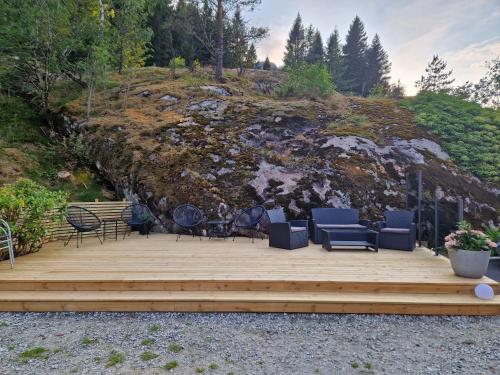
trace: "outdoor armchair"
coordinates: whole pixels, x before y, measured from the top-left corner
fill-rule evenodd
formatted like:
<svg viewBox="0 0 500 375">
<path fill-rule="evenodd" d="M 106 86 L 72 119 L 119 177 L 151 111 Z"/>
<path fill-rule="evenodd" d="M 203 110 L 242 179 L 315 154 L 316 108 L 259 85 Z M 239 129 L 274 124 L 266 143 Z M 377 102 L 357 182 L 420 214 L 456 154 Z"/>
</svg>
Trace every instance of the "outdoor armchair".
<svg viewBox="0 0 500 375">
<path fill-rule="evenodd" d="M 83 233 L 95 232 L 97 236 L 102 245 L 102 241 L 99 235 L 98 230 L 101 226 L 101 221 L 98 216 L 91 211 L 85 208 L 78 206 L 68 206 L 67 211 L 66 218 L 68 223 L 74 228 L 74 230 L 65 243 L 64 246 L 68 245 L 75 232 L 77 236 L 77 249 L 79 246 L 79 240 L 83 243 Z"/>
<path fill-rule="evenodd" d="M 173 219 L 175 224 L 182 230 L 186 231 L 195 236 L 194 230 L 199 227 L 204 223 L 204 216 L 202 211 L 197 207 L 193 205 L 189 204 L 183 204 L 175 209 L 173 213 Z M 181 232 L 178 231 L 176 241 L 181 237 Z"/>
<path fill-rule="evenodd" d="M 290 250 L 308 246 L 309 242 L 308 220 L 291 220 L 287 221 L 285 214 L 282 208 L 277 209 L 269 210 L 266 211 L 270 222 L 269 227 L 269 246 L 272 247 L 281 248 Z"/>
<path fill-rule="evenodd" d="M 148 239 L 149 231 L 149 225 L 154 221 L 154 216 L 147 205 L 143 204 L 135 203 L 137 204 L 132 204 L 123 209 L 121 215 L 122 221 L 129 226 L 130 230 L 128 232 L 129 234 L 133 227 L 141 227 L 146 234 Z M 125 238 L 127 231 L 125 231 L 123 237 Z"/>
<path fill-rule="evenodd" d="M 371 222 L 368 220 L 359 220 L 359 210 L 351 208 L 313 208 L 311 211 L 312 216 L 310 229 L 311 231 L 311 239 L 316 244 L 322 244 L 322 229 L 354 229 L 365 230 L 371 226 Z"/>
<path fill-rule="evenodd" d="M 416 244 L 416 225 L 413 221 L 414 214 L 412 211 L 402 210 L 400 211 L 387 211 L 385 214 L 385 221 L 380 221 L 376 223 L 379 234 L 379 248 L 402 250 L 409 251 L 414 251 Z"/>
<path fill-rule="evenodd" d="M 265 207 L 258 205 L 252 207 L 244 209 L 238 214 L 233 222 L 234 231 L 233 242 L 240 229 L 244 229 L 249 230 L 251 235 L 252 243 L 254 242 L 254 234 L 258 234 L 258 226 L 265 213 Z"/>
</svg>

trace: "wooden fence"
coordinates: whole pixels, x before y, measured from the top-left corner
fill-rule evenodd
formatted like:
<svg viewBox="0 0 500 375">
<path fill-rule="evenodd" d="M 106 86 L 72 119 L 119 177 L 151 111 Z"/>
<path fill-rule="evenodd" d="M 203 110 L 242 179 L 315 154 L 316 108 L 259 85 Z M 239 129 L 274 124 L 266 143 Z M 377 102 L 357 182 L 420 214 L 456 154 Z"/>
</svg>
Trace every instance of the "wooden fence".
<svg viewBox="0 0 500 375">
<path fill-rule="evenodd" d="M 129 201 L 117 201 L 101 202 L 97 200 L 93 202 L 70 202 L 68 206 L 73 205 L 82 207 L 88 209 L 98 216 L 101 220 L 118 219 L 117 225 L 118 235 L 123 234 L 128 227 L 121 219 L 121 213 L 124 208 L 132 203 Z M 72 232 L 74 232 L 74 228 L 65 220 L 61 223 L 49 223 L 49 228 L 50 234 L 48 240 L 51 241 L 67 239 Z M 108 222 L 106 225 L 106 237 L 115 237 L 115 222 Z M 83 233 L 84 236 L 96 236 L 95 232 Z M 104 234 L 104 223 L 98 231 L 100 235 Z"/>
</svg>

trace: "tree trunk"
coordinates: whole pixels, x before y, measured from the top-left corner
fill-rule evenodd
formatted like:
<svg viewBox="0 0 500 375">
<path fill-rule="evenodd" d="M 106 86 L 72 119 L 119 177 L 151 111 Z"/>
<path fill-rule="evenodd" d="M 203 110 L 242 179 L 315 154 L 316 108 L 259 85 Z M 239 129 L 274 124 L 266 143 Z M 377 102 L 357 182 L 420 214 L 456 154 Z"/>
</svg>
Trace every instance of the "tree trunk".
<svg viewBox="0 0 500 375">
<path fill-rule="evenodd" d="M 215 77 L 217 81 L 222 82 L 223 76 L 223 61 L 224 39 L 224 30 L 223 7 L 223 0 L 217 0 L 216 26 L 217 28 L 217 41 L 215 55 Z"/>
</svg>

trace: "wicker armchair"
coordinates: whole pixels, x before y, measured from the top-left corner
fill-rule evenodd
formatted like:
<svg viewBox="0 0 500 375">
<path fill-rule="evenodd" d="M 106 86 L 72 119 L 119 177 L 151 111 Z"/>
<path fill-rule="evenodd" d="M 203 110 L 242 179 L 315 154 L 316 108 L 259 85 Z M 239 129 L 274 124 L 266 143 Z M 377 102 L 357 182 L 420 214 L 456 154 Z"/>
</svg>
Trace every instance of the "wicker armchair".
<svg viewBox="0 0 500 375">
<path fill-rule="evenodd" d="M 95 232 L 97 236 L 102 245 L 102 241 L 99 235 L 98 230 L 101 226 L 101 220 L 94 213 L 87 209 L 82 207 L 76 206 L 68 206 L 66 218 L 68 223 L 74 228 L 74 232 L 70 236 L 63 246 L 67 246 L 74 234 L 76 233 L 77 237 L 77 249 L 79 246 L 79 241 L 83 243 L 83 233 Z"/>
<path fill-rule="evenodd" d="M 308 220 L 293 220 L 287 221 L 282 207 L 277 209 L 269 210 L 266 211 L 270 221 L 269 228 L 269 246 L 272 247 L 281 248 L 290 250 L 309 246 L 309 239 Z"/>
<path fill-rule="evenodd" d="M 254 242 L 254 235 L 258 233 L 258 226 L 266 211 L 264 207 L 259 205 L 257 205 L 252 207 L 244 209 L 238 214 L 233 222 L 234 231 L 233 242 L 240 229 L 245 229 L 250 231 L 251 235 L 252 243 Z"/>
<path fill-rule="evenodd" d="M 385 221 L 380 221 L 376 223 L 379 234 L 379 248 L 413 251 L 416 245 L 416 225 L 413 221 L 414 215 L 413 211 L 400 210 L 402 211 L 387 211 L 385 214 Z"/>
<path fill-rule="evenodd" d="M 189 204 L 183 204 L 175 209 L 173 213 L 173 217 L 174 223 L 178 226 L 183 230 L 187 231 L 193 235 L 193 238 L 195 235 L 194 230 L 202 225 L 204 221 L 204 216 L 201 210 L 197 207 L 193 205 Z M 181 236 L 180 231 L 177 235 L 176 241 L 178 241 Z M 200 238 L 201 241 L 201 235 Z"/>
<path fill-rule="evenodd" d="M 316 244 L 322 244 L 322 229 L 354 229 L 365 230 L 372 225 L 369 220 L 359 220 L 359 210 L 350 208 L 313 208 L 311 211 L 312 217 L 310 229 L 311 231 L 311 239 Z"/>
<path fill-rule="evenodd" d="M 149 231 L 149 224 L 154 220 L 154 216 L 147 205 L 141 204 L 132 204 L 123 209 L 121 214 L 121 218 L 124 223 L 128 225 L 130 230 L 124 232 L 123 238 L 125 238 L 126 234 L 131 232 L 132 226 L 137 226 L 142 227 L 148 239 Z"/>
<path fill-rule="evenodd" d="M 13 248 L 12 235 L 10 228 L 8 224 L 4 219 L 0 219 L 0 252 L 6 249 L 8 253 L 9 257 L 10 267 L 12 269 L 15 262 L 14 252 Z"/>
</svg>

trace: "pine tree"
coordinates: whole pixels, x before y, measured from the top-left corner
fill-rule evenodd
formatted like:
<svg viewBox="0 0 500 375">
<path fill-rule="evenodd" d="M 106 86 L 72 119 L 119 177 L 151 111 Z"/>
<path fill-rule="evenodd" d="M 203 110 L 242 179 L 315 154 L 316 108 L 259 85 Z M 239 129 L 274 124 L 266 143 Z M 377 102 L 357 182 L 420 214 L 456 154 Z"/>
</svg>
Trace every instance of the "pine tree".
<svg viewBox="0 0 500 375">
<path fill-rule="evenodd" d="M 263 70 L 271 70 L 271 65 L 270 61 L 268 57 L 267 56 L 263 64 Z"/>
<path fill-rule="evenodd" d="M 367 52 L 367 63 L 366 86 L 366 92 L 370 92 L 374 88 L 379 86 L 382 92 L 387 92 L 389 87 L 390 71 L 391 65 L 388 59 L 388 56 L 381 44 L 378 34 L 375 35 Z"/>
<path fill-rule="evenodd" d="M 287 42 L 285 55 L 284 59 L 284 63 L 285 67 L 293 67 L 303 62 L 305 57 L 305 38 L 304 29 L 301 18 L 300 14 L 298 14 L 295 20 L 289 35 Z"/>
<path fill-rule="evenodd" d="M 310 24 L 305 30 L 305 49 L 304 54 L 306 62 L 307 60 L 307 56 L 308 56 L 314 42 L 314 38 L 315 32 L 314 28 L 312 24 Z"/>
<path fill-rule="evenodd" d="M 243 19 L 241 15 L 241 11 L 239 6 L 237 6 L 232 19 L 230 32 L 225 34 L 230 36 L 229 41 L 227 38 L 226 41 L 228 54 L 232 57 L 234 66 L 238 68 L 238 74 L 241 75 L 246 65 L 247 54 L 248 50 L 248 42 L 246 38 L 246 27 L 244 23 Z M 232 66 L 228 64 L 227 66 Z"/>
<path fill-rule="evenodd" d="M 322 40 L 321 35 L 319 31 L 316 31 L 314 34 L 313 40 L 308 52 L 306 59 L 307 63 L 324 63 L 324 49 Z"/>
<path fill-rule="evenodd" d="M 434 55 L 432 60 L 425 69 L 426 75 L 422 75 L 420 80 L 416 81 L 415 86 L 421 91 L 443 92 L 447 92 L 451 89 L 450 85 L 455 81 L 451 77 L 453 73 L 453 70 L 446 71 L 447 67 L 447 63 L 442 59 L 440 59 L 438 55 Z"/>
<path fill-rule="evenodd" d="M 341 50 L 339 34 L 337 29 L 335 29 L 328 39 L 326 55 L 325 58 L 329 73 L 331 77 L 332 81 L 337 89 L 342 90 L 344 89 L 344 85 L 343 78 L 344 70 L 342 54 Z"/>
<path fill-rule="evenodd" d="M 362 21 L 357 15 L 350 26 L 346 39 L 346 43 L 343 47 L 345 74 L 344 72 L 345 86 L 346 91 L 350 91 L 363 96 L 367 91 L 365 82 L 367 65 L 366 57 L 367 47 L 367 38 Z"/>
<path fill-rule="evenodd" d="M 256 63 L 257 63 L 257 56 L 256 49 L 253 43 L 252 43 L 248 49 L 246 54 L 245 61 L 245 67 L 251 69 L 253 69 L 254 68 Z"/>
<path fill-rule="evenodd" d="M 153 35 L 149 45 L 150 49 L 150 53 L 146 61 L 146 65 L 152 65 L 164 67 L 167 66 L 172 57 L 172 37 L 170 25 L 174 10 L 170 0 L 157 0 L 148 19 L 148 24 L 153 32 Z"/>
</svg>

